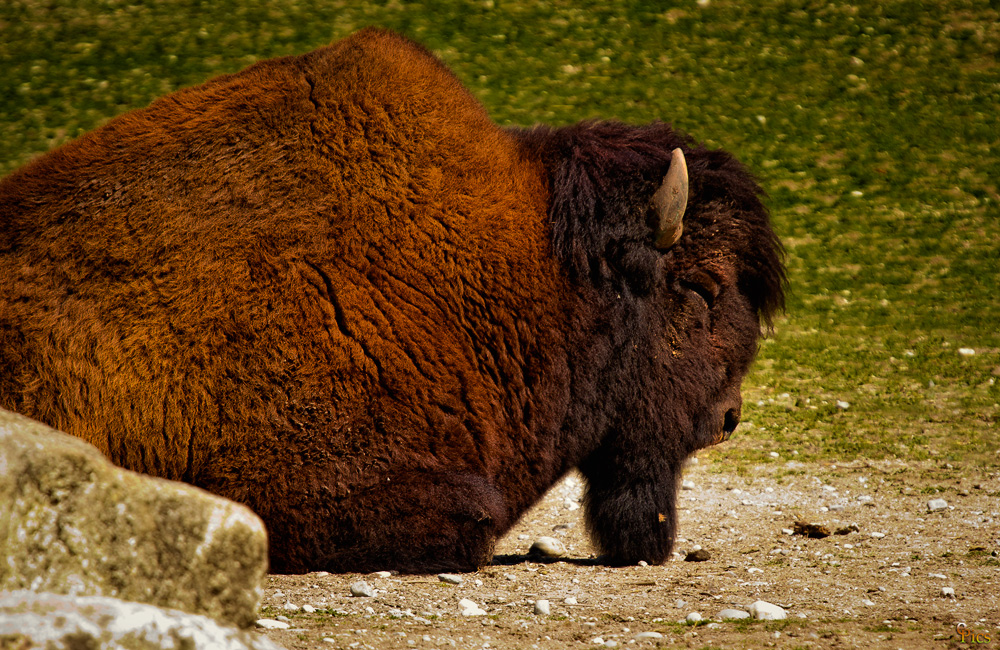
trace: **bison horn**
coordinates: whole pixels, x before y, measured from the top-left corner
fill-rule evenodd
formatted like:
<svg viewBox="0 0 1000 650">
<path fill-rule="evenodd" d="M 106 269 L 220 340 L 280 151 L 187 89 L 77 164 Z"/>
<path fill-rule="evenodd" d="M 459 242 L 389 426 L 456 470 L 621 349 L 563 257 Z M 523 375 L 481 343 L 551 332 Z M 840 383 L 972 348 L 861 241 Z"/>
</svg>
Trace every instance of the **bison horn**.
<svg viewBox="0 0 1000 650">
<path fill-rule="evenodd" d="M 688 176 L 685 158 L 680 148 L 675 148 L 673 152 L 669 169 L 660 187 L 653 196 L 653 205 L 659 218 L 659 224 L 656 235 L 655 246 L 660 249 L 667 249 L 677 242 L 683 232 L 683 218 L 686 208 L 688 193 Z"/>
</svg>

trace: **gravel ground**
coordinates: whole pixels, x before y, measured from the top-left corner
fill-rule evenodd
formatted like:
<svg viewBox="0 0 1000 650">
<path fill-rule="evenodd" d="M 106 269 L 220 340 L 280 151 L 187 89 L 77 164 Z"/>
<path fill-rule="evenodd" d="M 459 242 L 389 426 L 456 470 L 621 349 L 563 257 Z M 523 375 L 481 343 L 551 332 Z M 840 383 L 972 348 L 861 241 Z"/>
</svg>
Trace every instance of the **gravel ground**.
<svg viewBox="0 0 1000 650">
<path fill-rule="evenodd" d="M 596 565 L 582 517 L 583 480 L 574 473 L 557 485 L 498 545 L 494 564 L 476 573 L 444 577 L 373 574 L 270 576 L 261 616 L 288 627 L 262 632 L 287 648 L 550 648 L 643 647 L 802 648 L 855 647 L 916 649 L 1000 645 L 1000 475 L 926 463 L 870 462 L 824 466 L 777 460 L 738 475 L 721 473 L 709 462 L 693 462 L 688 468 L 680 498 L 680 534 L 674 558 L 664 565 L 612 568 Z M 783 620 L 719 619 L 722 609 L 749 611 L 757 600 L 781 607 L 788 616 Z M 562 559 L 541 561 L 527 556 L 530 545 L 544 535 L 561 541 L 567 552 Z M 686 554 L 700 550 L 706 561 L 684 561 Z M 355 595 L 362 581 L 374 596 Z"/>
</svg>

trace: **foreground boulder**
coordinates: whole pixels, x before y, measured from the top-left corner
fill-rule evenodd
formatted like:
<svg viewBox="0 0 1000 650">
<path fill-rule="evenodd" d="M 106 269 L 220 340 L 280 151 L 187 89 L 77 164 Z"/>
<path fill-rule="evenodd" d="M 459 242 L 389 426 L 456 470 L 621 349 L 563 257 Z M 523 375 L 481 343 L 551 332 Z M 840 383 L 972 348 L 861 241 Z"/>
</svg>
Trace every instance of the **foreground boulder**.
<svg viewBox="0 0 1000 650">
<path fill-rule="evenodd" d="M 105 597 L 76 597 L 26 591 L 0 593 L 0 647 L 27 650 L 38 648 L 53 650 L 279 650 L 279 646 L 264 638 L 247 631 L 223 627 L 206 617 Z"/>
<path fill-rule="evenodd" d="M 196 613 L 244 627 L 252 624 L 262 593 L 261 585 L 267 569 L 267 541 L 263 523 L 246 508 L 187 485 L 148 477 L 115 467 L 89 444 L 19 415 L 0 409 L 0 558 L 0 590 L 27 589 L 79 596 L 103 595 Z"/>
</svg>

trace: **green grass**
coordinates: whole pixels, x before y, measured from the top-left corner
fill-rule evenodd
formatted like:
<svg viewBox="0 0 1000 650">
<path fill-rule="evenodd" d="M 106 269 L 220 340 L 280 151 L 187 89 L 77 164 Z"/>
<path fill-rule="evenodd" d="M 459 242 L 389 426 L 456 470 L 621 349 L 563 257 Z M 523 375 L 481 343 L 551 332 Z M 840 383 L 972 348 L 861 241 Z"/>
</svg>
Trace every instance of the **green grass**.
<svg viewBox="0 0 1000 650">
<path fill-rule="evenodd" d="M 780 319 L 747 383 L 744 419 L 753 423 L 711 456 L 734 464 L 780 462 L 796 451 L 798 459 L 830 462 L 889 457 L 939 461 L 978 470 L 1000 466 L 1000 189 L 1000 18 L 994 2 L 972 1 L 847 3 L 795 1 L 752 3 L 729 1 L 654 3 L 622 0 L 533 2 L 500 0 L 363 3 L 323 0 L 217 1 L 185 0 L 8 0 L 0 5 L 0 172 L 7 173 L 36 155 L 170 91 L 272 56 L 304 52 L 373 23 L 398 30 L 426 44 L 448 63 L 502 124 L 565 123 L 598 116 L 640 122 L 663 118 L 711 145 L 728 148 L 755 170 L 768 190 L 775 224 L 787 247 L 790 287 L 787 317 Z"/>
</svg>

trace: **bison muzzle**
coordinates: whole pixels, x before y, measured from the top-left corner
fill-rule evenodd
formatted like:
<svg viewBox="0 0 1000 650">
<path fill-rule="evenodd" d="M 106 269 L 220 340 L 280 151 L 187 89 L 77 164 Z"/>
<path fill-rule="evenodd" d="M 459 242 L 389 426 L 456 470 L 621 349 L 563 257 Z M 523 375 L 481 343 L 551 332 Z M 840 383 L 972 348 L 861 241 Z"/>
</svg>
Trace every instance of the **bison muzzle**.
<svg viewBox="0 0 1000 650">
<path fill-rule="evenodd" d="M 270 60 L 169 95 L 42 156 L 0 182 L 0 404 L 87 440 L 123 467 L 193 484 L 252 507 L 269 526 L 272 571 L 471 570 L 491 561 L 494 542 L 563 475 L 577 467 L 587 479 L 586 516 L 596 544 L 612 564 L 665 561 L 675 533 L 675 493 L 683 462 L 692 452 L 730 437 L 740 419 L 740 384 L 783 297 L 782 253 L 753 177 L 726 152 L 706 149 L 664 123 L 589 122 L 562 128 L 499 128 L 451 72 L 423 47 L 390 32 L 368 29 L 307 55 Z"/>
</svg>

